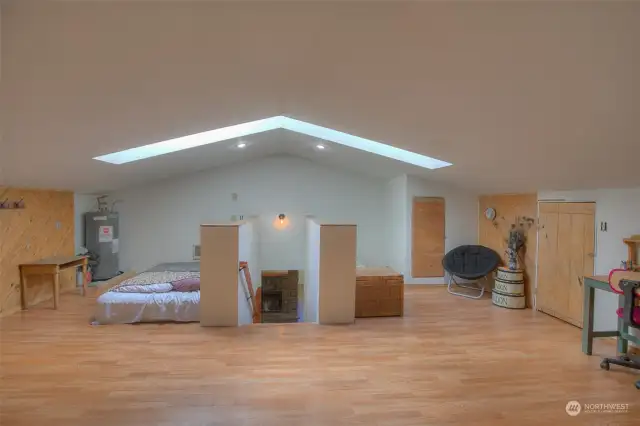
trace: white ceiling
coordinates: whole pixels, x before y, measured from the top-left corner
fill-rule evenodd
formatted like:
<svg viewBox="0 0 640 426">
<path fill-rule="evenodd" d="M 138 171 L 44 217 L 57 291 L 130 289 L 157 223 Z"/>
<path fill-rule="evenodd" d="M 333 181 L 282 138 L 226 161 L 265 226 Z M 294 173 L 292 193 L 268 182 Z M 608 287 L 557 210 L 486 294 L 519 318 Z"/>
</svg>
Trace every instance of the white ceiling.
<svg viewBox="0 0 640 426">
<path fill-rule="evenodd" d="M 409 172 L 483 192 L 640 186 L 636 154 L 640 146 L 640 2 L 302 2 L 59 2 L 37 3 L 8 1 L 2 6 L 2 105 L 3 135 L 0 153 L 0 184 L 102 191 L 249 158 L 283 152 L 384 177 Z M 248 150 L 240 152 L 229 149 L 232 141 L 120 166 L 90 160 L 97 155 L 275 115 L 285 115 L 385 143 L 454 163 L 453 167 L 424 171 L 336 145 L 321 155 L 310 149 L 310 137 L 279 131 L 253 136 Z"/>
</svg>

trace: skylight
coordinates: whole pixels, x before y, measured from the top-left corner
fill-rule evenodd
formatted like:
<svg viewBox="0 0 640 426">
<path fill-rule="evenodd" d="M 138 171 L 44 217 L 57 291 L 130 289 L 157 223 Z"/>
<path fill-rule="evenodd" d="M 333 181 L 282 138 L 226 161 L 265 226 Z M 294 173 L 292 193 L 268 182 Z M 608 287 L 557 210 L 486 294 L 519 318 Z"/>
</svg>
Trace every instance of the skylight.
<svg viewBox="0 0 640 426">
<path fill-rule="evenodd" d="M 311 136 L 382 156 L 429 169 L 436 169 L 453 165 L 450 163 L 401 149 L 382 143 L 302 121 L 283 116 L 277 116 L 226 127 L 142 146 L 96 157 L 93 159 L 114 164 L 123 164 L 187 149 L 277 129 L 283 129 Z"/>
</svg>

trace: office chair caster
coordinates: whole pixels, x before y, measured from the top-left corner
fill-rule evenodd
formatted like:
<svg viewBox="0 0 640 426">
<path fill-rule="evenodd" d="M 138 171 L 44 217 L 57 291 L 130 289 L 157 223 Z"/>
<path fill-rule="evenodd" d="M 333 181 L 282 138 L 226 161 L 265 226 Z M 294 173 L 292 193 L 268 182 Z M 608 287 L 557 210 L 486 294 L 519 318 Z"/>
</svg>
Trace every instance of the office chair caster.
<svg viewBox="0 0 640 426">
<path fill-rule="evenodd" d="M 600 363 L 600 368 L 608 371 L 609 369 L 610 371 L 610 365 L 608 361 L 604 360 Z"/>
</svg>

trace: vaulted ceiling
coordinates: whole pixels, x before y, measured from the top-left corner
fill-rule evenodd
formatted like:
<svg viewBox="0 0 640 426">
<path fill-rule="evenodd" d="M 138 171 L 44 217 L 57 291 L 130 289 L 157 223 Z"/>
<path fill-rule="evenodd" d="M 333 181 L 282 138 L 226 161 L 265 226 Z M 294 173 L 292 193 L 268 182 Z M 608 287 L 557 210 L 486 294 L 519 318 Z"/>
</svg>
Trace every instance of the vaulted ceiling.
<svg viewBox="0 0 640 426">
<path fill-rule="evenodd" d="M 8 0 L 1 4 L 2 138 L 0 157 L 0 184 L 62 188 L 86 191 L 105 190 L 263 155 L 285 152 L 385 176 L 407 172 L 483 192 L 640 186 L 636 152 L 640 147 L 640 2 L 191 2 L 120 1 L 32 2 Z M 277 115 L 286 115 L 451 162 L 453 166 L 432 171 L 412 169 L 343 147 L 321 155 L 307 149 L 312 140 L 288 136 L 279 131 L 258 136 L 244 154 L 232 150 L 226 145 L 204 147 L 120 166 L 96 162 L 95 156 L 167 139 Z"/>
</svg>

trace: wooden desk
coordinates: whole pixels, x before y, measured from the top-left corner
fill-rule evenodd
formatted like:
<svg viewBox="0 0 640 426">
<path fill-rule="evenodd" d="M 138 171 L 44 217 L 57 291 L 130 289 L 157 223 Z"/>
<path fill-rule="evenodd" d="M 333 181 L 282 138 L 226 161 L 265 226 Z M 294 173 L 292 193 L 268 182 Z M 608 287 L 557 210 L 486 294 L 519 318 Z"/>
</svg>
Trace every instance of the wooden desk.
<svg viewBox="0 0 640 426">
<path fill-rule="evenodd" d="M 588 276 L 584 278 L 584 295 L 583 318 L 582 343 L 582 352 L 588 355 L 592 354 L 593 339 L 603 337 L 617 337 L 617 352 L 621 354 L 628 352 L 628 340 L 636 341 L 629 333 L 629 328 L 620 317 L 618 319 L 616 331 L 593 331 L 594 321 L 594 311 L 595 291 L 596 289 L 612 293 L 614 293 L 608 283 L 608 276 Z M 624 301 L 623 295 L 618 295 L 618 307 L 622 309 Z M 615 311 L 611 311 L 610 315 L 616 315 Z"/>
<path fill-rule="evenodd" d="M 82 275 L 83 295 L 86 295 L 87 286 L 86 277 L 88 258 L 85 256 L 57 256 L 43 259 L 30 263 L 19 265 L 20 271 L 21 301 L 22 309 L 25 310 L 28 308 L 26 294 L 28 275 L 53 275 L 53 287 L 54 309 L 58 309 L 60 288 L 59 279 L 59 274 L 61 270 L 82 266 Z"/>
</svg>

